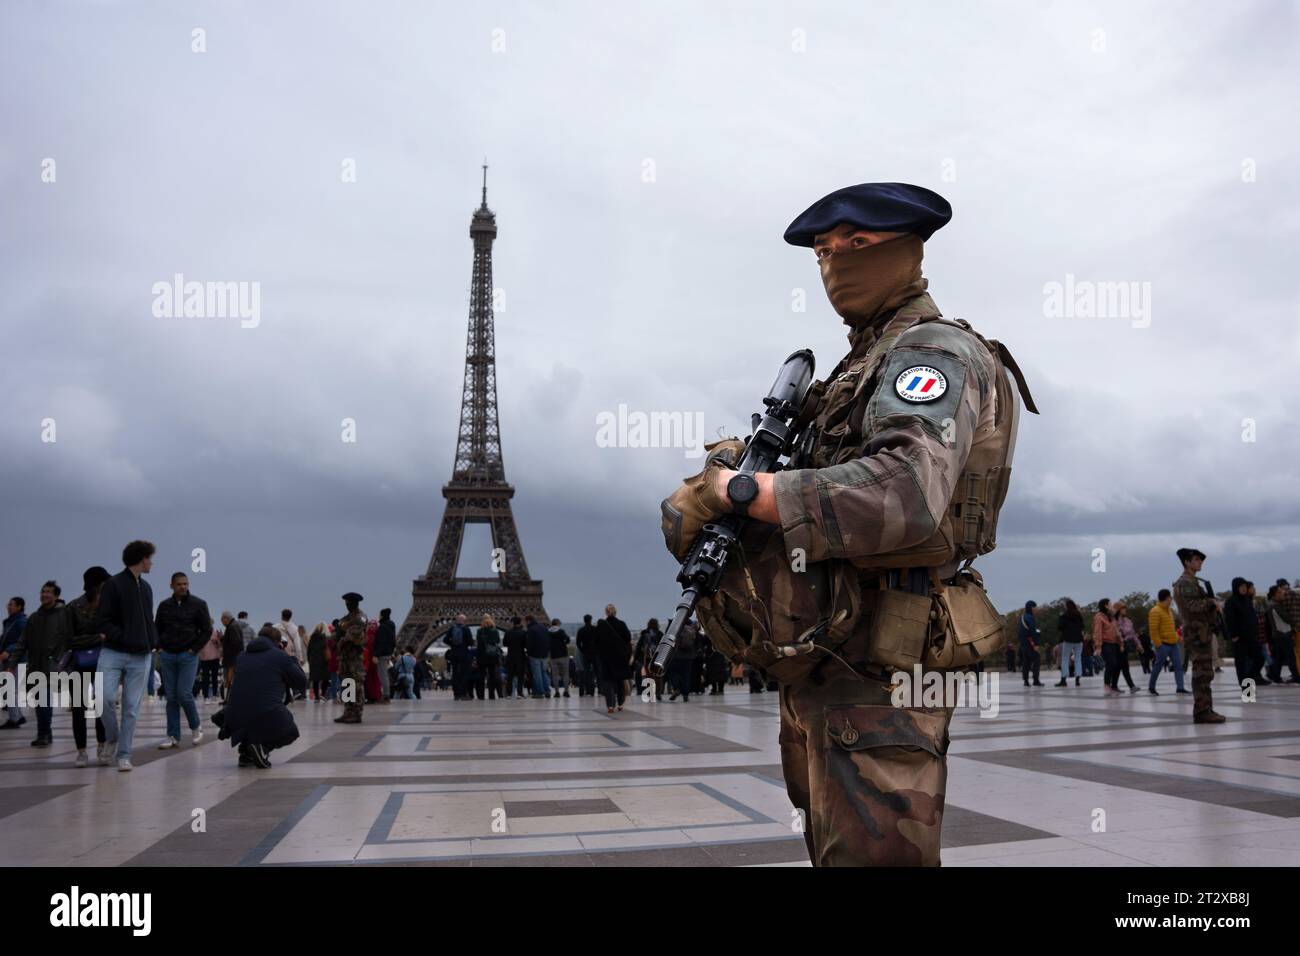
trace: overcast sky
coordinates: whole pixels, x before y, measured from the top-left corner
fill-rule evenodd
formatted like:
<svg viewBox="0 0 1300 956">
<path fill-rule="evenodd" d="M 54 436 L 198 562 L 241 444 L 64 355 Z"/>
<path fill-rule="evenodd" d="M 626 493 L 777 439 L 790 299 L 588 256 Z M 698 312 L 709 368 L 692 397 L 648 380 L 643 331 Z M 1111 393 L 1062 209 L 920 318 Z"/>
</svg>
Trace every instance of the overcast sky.
<svg viewBox="0 0 1300 956">
<path fill-rule="evenodd" d="M 1300 11 L 1295 3 L 616 3 L 15 3 L 0 5 L 0 270 L 4 334 L 0 413 L 0 588 L 34 600 L 41 581 L 55 575 L 75 594 L 87 564 L 118 568 L 121 545 L 139 535 L 158 544 L 155 593 L 203 547 L 208 567 L 191 585 L 212 604 L 270 619 L 285 605 L 305 624 L 339 615 L 346 589 L 402 618 L 434 544 L 455 449 L 472 253 L 467 230 L 487 156 L 489 204 L 496 213 L 497 363 L 504 459 L 526 556 L 552 614 L 572 621 L 612 600 L 634 627 L 670 611 L 678 595 L 658 527 L 658 501 L 698 465 L 680 449 L 598 448 L 596 416 L 618 410 L 701 413 L 708 433 L 741 434 L 785 354 L 809 346 L 828 372 L 847 347 L 810 252 L 781 242 L 788 221 L 827 191 L 861 181 L 908 181 L 938 190 L 954 205 L 953 222 L 927 242 L 925 271 L 939 308 L 1010 344 L 1043 413 L 1025 417 L 997 552 L 979 561 L 999 607 L 1071 594 L 1081 601 L 1166 586 L 1176 574 L 1175 547 L 1201 547 L 1211 581 L 1300 575 L 1297 414 L 1300 409 L 1300 134 L 1295 123 Z M 259 283 L 260 319 L 156 317 L 153 284 L 185 279 Z M 1144 305 L 1120 316 L 1050 315 L 1045 288 L 1073 282 L 1135 282 Z M 356 420 L 356 443 L 341 441 L 342 419 Z M 1106 572 L 1095 572 L 1093 549 L 1106 548 Z"/>
</svg>

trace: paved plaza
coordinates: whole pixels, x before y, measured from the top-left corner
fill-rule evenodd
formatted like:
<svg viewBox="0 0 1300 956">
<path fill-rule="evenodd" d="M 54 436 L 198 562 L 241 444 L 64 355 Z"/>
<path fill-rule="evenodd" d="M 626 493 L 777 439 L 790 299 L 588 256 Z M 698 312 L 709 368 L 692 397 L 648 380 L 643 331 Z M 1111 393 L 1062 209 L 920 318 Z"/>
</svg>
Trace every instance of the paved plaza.
<svg viewBox="0 0 1300 956">
<path fill-rule="evenodd" d="M 453 703 L 449 691 L 367 708 L 362 726 L 335 725 L 340 707 L 304 701 L 292 706 L 303 735 L 293 747 L 274 753 L 270 770 L 237 769 L 235 754 L 208 720 L 216 705 L 204 705 L 205 741 L 168 752 L 154 749 L 164 736 L 164 704 L 146 700 L 136 738 L 135 771 L 76 767 L 68 715 L 55 715 L 55 745 L 42 751 L 28 746 L 36 721 L 0 735 L 0 861 L 9 865 L 259 866 L 321 864 L 634 866 L 808 865 L 781 778 L 777 745 L 777 695 L 733 687 L 723 696 L 653 704 L 632 698 L 626 711 L 610 715 L 591 698 Z M 1174 696 L 1170 675 L 1162 676 L 1162 694 L 1103 699 L 1099 676 L 1078 687 L 1025 689 L 1016 675 L 1000 674 L 998 716 L 959 709 L 953 725 L 942 857 L 945 866 L 1129 866 L 1293 864 L 1300 844 L 1300 687 L 1263 687 L 1255 703 L 1241 703 L 1228 669 L 1215 677 L 1215 706 L 1230 722 L 1215 727 L 1190 723 L 1191 696 Z"/>
</svg>

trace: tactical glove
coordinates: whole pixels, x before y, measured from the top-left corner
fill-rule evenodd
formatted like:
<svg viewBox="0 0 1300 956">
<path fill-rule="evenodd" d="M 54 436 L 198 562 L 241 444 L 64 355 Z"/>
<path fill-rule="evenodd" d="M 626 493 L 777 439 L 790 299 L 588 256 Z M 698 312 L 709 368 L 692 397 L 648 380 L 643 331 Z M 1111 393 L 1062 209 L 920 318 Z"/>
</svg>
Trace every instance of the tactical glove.
<svg viewBox="0 0 1300 956">
<path fill-rule="evenodd" d="M 662 529 L 668 549 L 679 561 L 684 560 L 696 536 L 706 523 L 730 511 L 716 491 L 716 478 L 718 470 L 735 468 L 745 447 L 744 442 L 736 438 L 729 438 L 705 446 L 708 455 L 703 470 L 696 475 L 686 478 L 681 486 L 661 503 Z"/>
</svg>

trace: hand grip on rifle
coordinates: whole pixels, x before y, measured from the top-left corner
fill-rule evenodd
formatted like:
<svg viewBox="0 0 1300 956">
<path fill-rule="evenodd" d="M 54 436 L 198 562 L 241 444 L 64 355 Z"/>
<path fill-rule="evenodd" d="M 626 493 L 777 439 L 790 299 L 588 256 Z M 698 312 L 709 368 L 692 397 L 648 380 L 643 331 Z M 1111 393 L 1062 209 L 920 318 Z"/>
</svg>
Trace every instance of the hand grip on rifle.
<svg viewBox="0 0 1300 956">
<path fill-rule="evenodd" d="M 737 465 L 737 472 L 752 474 L 778 471 L 782 467 L 780 459 L 790 453 L 798 436 L 793 426 L 800 415 L 812 380 L 815 364 L 813 353 L 806 349 L 795 352 L 786 359 L 763 403 L 767 412 L 754 415 L 753 431 Z M 684 588 L 673 618 L 658 645 L 649 670 L 653 677 L 663 676 L 682 627 L 692 615 L 700 598 L 715 595 L 746 519 L 732 513 L 705 525 L 692 544 L 676 580 Z"/>
</svg>

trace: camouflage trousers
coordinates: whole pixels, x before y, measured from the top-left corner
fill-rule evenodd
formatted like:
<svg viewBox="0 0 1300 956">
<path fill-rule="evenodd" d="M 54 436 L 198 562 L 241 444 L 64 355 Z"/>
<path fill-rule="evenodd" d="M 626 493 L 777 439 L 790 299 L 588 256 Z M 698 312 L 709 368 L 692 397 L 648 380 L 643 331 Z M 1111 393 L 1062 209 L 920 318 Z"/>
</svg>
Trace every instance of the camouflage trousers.
<svg viewBox="0 0 1300 956">
<path fill-rule="evenodd" d="M 1184 639 L 1190 661 L 1193 699 L 1193 716 L 1212 711 L 1212 700 L 1211 685 L 1214 673 L 1213 643 L 1211 634 L 1191 624 L 1184 626 Z"/>
<path fill-rule="evenodd" d="M 366 679 L 364 660 L 361 654 L 344 656 L 340 658 L 339 674 L 341 682 L 340 695 L 345 702 L 343 717 L 353 720 L 361 721 L 366 693 L 365 687 Z"/>
<path fill-rule="evenodd" d="M 902 708 L 892 705 L 889 686 L 880 681 L 856 679 L 840 666 L 841 678 L 831 669 L 822 685 L 806 680 L 780 687 L 781 723 L 779 739 L 787 790 L 794 807 L 801 812 L 805 840 L 813 866 L 937 866 L 940 862 L 940 836 L 947 772 L 946 757 L 951 709 Z"/>
</svg>

